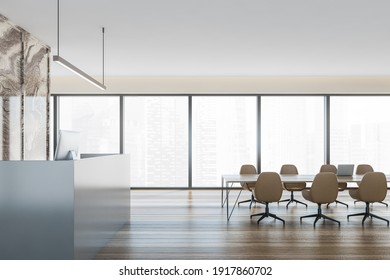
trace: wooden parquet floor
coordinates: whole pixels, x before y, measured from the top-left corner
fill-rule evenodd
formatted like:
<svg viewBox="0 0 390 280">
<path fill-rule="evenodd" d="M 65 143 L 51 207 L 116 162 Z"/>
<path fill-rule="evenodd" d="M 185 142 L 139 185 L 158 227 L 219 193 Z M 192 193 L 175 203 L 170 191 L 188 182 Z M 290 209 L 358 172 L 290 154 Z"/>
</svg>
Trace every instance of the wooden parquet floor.
<svg viewBox="0 0 390 280">
<path fill-rule="evenodd" d="M 317 205 L 308 202 L 308 208 L 302 205 L 291 204 L 287 210 L 284 203 L 272 203 L 269 210 L 287 221 L 285 226 L 272 218 L 266 218 L 257 226 L 257 218 L 250 219 L 250 213 L 263 212 L 265 206 L 258 204 L 250 210 L 247 203 L 235 209 L 229 223 L 226 219 L 226 209 L 220 207 L 220 191 L 216 190 L 131 190 L 131 219 L 95 258 L 100 259 L 129 259 L 144 260 L 150 259 L 185 260 L 202 260 L 247 259 L 284 260 L 291 259 L 300 260 L 349 259 L 353 260 L 390 259 L 390 229 L 384 221 L 369 218 L 362 227 L 362 217 L 352 217 L 347 222 L 347 214 L 364 212 L 365 204 L 360 202 L 355 205 L 347 192 L 340 192 L 338 200 L 348 203 L 349 209 L 340 204 L 332 204 L 328 208 L 324 207 L 323 213 L 341 221 L 340 228 L 336 223 L 320 220 L 315 228 L 313 226 L 314 218 L 305 219 L 300 223 L 299 216 L 317 213 Z M 373 213 L 390 220 L 390 208 L 377 203 L 372 206 Z M 240 200 L 247 199 L 251 195 L 247 192 L 242 192 Z M 295 198 L 304 201 L 299 192 Z M 288 198 L 289 193 L 285 192 L 283 198 Z M 236 196 L 239 191 L 233 191 Z"/>
</svg>

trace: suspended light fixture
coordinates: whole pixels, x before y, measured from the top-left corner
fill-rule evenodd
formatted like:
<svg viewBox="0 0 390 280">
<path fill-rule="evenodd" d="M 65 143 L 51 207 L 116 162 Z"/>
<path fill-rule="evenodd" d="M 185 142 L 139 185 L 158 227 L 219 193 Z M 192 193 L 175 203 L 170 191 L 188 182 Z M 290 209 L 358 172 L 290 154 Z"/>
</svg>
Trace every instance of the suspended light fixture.
<svg viewBox="0 0 390 280">
<path fill-rule="evenodd" d="M 57 55 L 53 55 L 53 61 L 56 62 L 66 68 L 70 70 L 76 74 L 92 84 L 102 90 L 106 90 L 106 86 L 104 84 L 104 37 L 105 29 L 103 26 L 102 31 L 103 53 L 102 57 L 103 59 L 102 75 L 103 83 L 98 82 L 98 81 L 66 60 L 60 56 L 59 40 L 60 20 L 59 21 L 60 15 L 60 0 L 58 0 L 57 3 Z"/>
</svg>

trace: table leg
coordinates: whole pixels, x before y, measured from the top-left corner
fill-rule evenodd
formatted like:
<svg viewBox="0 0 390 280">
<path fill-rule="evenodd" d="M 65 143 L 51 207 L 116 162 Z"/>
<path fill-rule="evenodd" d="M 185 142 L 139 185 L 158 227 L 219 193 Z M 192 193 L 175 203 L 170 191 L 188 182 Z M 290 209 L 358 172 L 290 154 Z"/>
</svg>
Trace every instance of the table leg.
<svg viewBox="0 0 390 280">
<path fill-rule="evenodd" d="M 241 188 L 239 192 L 239 193 L 236 198 L 233 206 L 231 211 L 229 212 L 228 202 L 229 202 L 228 194 L 230 193 L 230 190 L 226 190 L 227 196 L 227 221 L 229 221 L 231 216 L 232 215 L 237 204 L 241 194 L 242 190 Z M 232 182 L 231 185 L 230 189 L 232 188 L 233 184 Z M 228 184 L 227 187 L 228 189 Z"/>
<path fill-rule="evenodd" d="M 223 185 L 224 181 L 224 179 L 225 178 L 221 177 L 221 206 L 223 209 L 224 205 L 224 183 Z"/>
<path fill-rule="evenodd" d="M 229 197 L 228 182 L 225 182 L 226 188 L 226 203 L 227 217 L 227 221 L 229 221 Z"/>
</svg>

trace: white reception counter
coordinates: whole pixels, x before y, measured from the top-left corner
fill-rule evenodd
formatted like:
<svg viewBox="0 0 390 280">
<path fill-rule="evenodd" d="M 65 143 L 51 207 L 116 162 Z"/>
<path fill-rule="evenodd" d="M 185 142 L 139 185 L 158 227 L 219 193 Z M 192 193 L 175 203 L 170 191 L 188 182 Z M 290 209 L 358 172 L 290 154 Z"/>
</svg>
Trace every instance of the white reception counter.
<svg viewBox="0 0 390 280">
<path fill-rule="evenodd" d="M 0 259 L 92 259 L 124 224 L 129 222 L 130 216 L 130 159 L 128 155 L 116 155 L 90 158 L 73 161 L 0 161 Z"/>
</svg>

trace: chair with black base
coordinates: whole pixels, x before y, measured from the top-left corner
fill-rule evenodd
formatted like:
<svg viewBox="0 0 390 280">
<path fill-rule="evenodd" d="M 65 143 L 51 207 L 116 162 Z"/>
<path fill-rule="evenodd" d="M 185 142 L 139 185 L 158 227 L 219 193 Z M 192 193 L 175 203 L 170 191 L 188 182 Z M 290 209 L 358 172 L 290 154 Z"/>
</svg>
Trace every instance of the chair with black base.
<svg viewBox="0 0 390 280">
<path fill-rule="evenodd" d="M 283 189 L 281 179 L 279 174 L 275 172 L 262 172 L 259 176 L 254 189 L 253 193 L 256 200 L 261 201 L 265 204 L 265 212 L 260 213 L 251 215 L 251 218 L 255 216 L 260 216 L 257 222 L 258 225 L 261 220 L 267 217 L 271 217 L 278 220 L 282 221 L 285 226 L 285 221 L 276 215 L 269 212 L 269 203 L 275 202 L 279 201 L 282 195 Z"/>
<path fill-rule="evenodd" d="M 349 221 L 349 217 L 356 216 L 363 216 L 362 225 L 364 225 L 364 221 L 369 217 L 379 219 L 387 222 L 387 226 L 389 226 L 389 220 L 383 218 L 371 213 L 369 205 L 371 203 L 378 202 L 382 202 L 385 198 L 387 194 L 387 185 L 386 176 L 381 172 L 367 172 L 363 177 L 359 185 L 359 189 L 353 189 L 349 190 L 350 196 L 355 199 L 366 203 L 366 207 L 365 212 L 355 214 L 351 214 L 346 217 Z"/>
<path fill-rule="evenodd" d="M 367 164 L 359 164 L 356 169 L 355 175 L 363 175 L 367 173 L 368 172 L 374 172 L 374 170 L 371 165 Z M 378 202 L 388 207 L 388 204 L 382 201 Z M 358 203 L 359 201 L 359 200 L 355 200 L 354 203 L 355 205 L 357 201 Z M 360 182 L 357 182 L 358 186 L 360 185 Z"/>
<path fill-rule="evenodd" d="M 297 183 L 283 183 L 283 188 L 288 191 L 290 192 L 290 198 L 288 199 L 282 200 L 278 202 L 288 202 L 286 206 L 287 209 L 289 205 L 289 204 L 293 202 L 295 202 L 306 206 L 307 208 L 307 204 L 298 200 L 296 200 L 294 196 L 294 192 L 299 191 L 301 191 L 306 188 L 306 183 L 305 182 L 301 182 Z M 298 174 L 298 171 L 295 165 L 290 164 L 286 164 L 281 167 L 280 174 L 283 175 L 293 175 Z"/>
<path fill-rule="evenodd" d="M 242 182 L 241 185 L 243 189 L 248 191 L 251 192 L 251 199 L 245 200 L 238 202 L 238 206 L 239 205 L 242 203 L 250 202 L 249 207 L 250 209 L 254 201 L 255 202 L 256 202 L 253 195 L 253 191 L 255 187 L 255 183 L 250 183 Z M 240 170 L 240 174 L 257 174 L 257 172 L 255 166 L 247 164 L 243 165 L 242 165 Z"/>
<path fill-rule="evenodd" d="M 332 172 L 323 172 L 317 174 L 314 179 L 310 190 L 303 190 L 302 193 L 303 197 L 307 200 L 317 204 L 318 205 L 318 209 L 316 214 L 308 215 L 300 217 L 300 222 L 304 218 L 315 217 L 314 226 L 315 227 L 318 220 L 322 218 L 325 220 L 329 220 L 335 222 L 340 226 L 340 222 L 323 214 L 322 213 L 321 205 L 334 202 L 337 198 L 338 192 L 338 183 L 336 175 Z"/>
<path fill-rule="evenodd" d="M 331 172 L 335 174 L 337 174 L 337 169 L 334 165 L 330 164 L 325 164 L 327 165 L 322 165 L 320 169 L 320 172 Z M 338 183 L 338 190 L 339 192 L 344 191 L 347 187 L 347 183 Z M 335 202 L 343 205 L 347 207 L 348 209 L 348 204 L 347 204 L 336 199 Z M 330 203 L 328 203 L 327 205 L 328 207 Z"/>
</svg>

